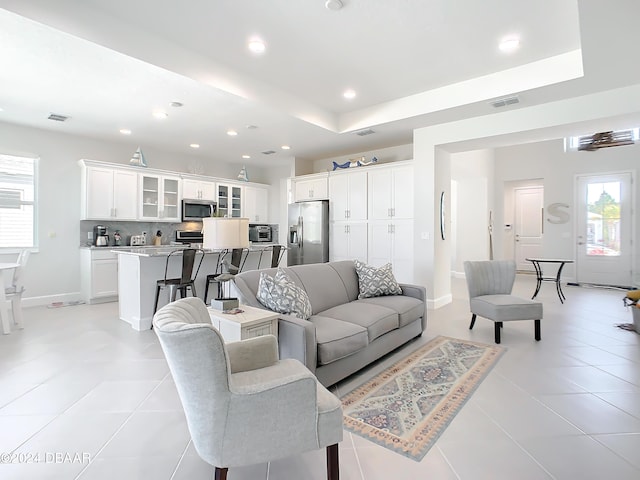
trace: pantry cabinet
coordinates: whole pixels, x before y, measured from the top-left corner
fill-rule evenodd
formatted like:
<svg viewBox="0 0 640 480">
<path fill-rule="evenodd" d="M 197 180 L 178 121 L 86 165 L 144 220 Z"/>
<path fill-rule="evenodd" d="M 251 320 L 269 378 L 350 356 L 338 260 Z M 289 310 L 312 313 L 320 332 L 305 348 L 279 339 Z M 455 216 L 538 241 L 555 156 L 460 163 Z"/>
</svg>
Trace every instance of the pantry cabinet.
<svg viewBox="0 0 640 480">
<path fill-rule="evenodd" d="M 365 263 L 368 261 L 367 222 L 332 222 L 330 225 L 330 245 L 329 249 L 330 257 L 330 261 L 351 260 L 357 259 Z"/>
<path fill-rule="evenodd" d="M 394 277 L 400 282 L 411 283 L 413 279 L 413 219 L 401 219 L 390 221 L 370 221 L 368 232 L 368 263 L 378 268 L 387 263 L 392 263 Z"/>
<path fill-rule="evenodd" d="M 367 220 L 367 171 L 354 171 L 354 172 L 334 174 L 329 177 L 329 209 L 331 221 L 356 221 Z"/>
<path fill-rule="evenodd" d="M 413 218 L 413 168 L 410 164 L 402 166 L 379 168 L 368 172 L 368 220 L 401 219 L 408 219 Z"/>
</svg>

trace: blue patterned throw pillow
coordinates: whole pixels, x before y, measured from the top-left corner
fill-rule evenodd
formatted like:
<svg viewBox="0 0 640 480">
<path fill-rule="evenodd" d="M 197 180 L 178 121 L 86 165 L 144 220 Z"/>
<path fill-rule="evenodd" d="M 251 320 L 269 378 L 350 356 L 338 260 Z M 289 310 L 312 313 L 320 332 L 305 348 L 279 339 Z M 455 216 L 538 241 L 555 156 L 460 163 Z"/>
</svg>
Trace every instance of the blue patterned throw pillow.
<svg viewBox="0 0 640 480">
<path fill-rule="evenodd" d="M 392 271 L 392 265 L 388 263 L 378 268 L 366 264 L 358 260 L 354 260 L 355 268 L 358 276 L 359 284 L 359 299 L 387 295 L 398 295 L 402 294 L 402 290 L 395 278 Z"/>
<path fill-rule="evenodd" d="M 278 269 L 274 277 L 272 277 L 261 271 L 256 298 L 268 309 L 279 313 L 292 314 L 301 319 L 308 319 L 312 314 L 312 308 L 307 293 L 292 281 L 283 270 Z"/>
</svg>

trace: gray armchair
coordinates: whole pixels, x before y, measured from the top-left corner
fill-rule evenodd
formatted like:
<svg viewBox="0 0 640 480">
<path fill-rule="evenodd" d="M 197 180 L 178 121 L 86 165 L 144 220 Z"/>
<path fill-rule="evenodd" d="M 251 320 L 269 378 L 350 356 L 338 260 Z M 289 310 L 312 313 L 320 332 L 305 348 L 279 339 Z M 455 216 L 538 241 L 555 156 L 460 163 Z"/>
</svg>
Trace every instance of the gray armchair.
<svg viewBox="0 0 640 480">
<path fill-rule="evenodd" d="M 166 305 L 153 316 L 154 328 L 165 355 L 186 415 L 189 430 L 196 450 L 202 459 L 215 467 L 215 480 L 226 480 L 227 468 L 265 462 L 311 450 L 326 447 L 328 480 L 339 480 L 338 444 L 343 437 L 341 402 L 317 381 L 313 374 L 296 359 L 279 360 L 276 338 L 271 335 L 225 344 L 220 334 L 212 325 L 206 306 L 200 298 L 188 297 Z"/>
<path fill-rule="evenodd" d="M 494 331 L 495 343 L 499 344 L 501 340 L 500 331 L 505 321 L 526 320 L 534 320 L 535 338 L 538 342 L 541 338 L 540 324 L 543 314 L 543 307 L 541 303 L 511 295 L 516 273 L 516 266 L 513 260 L 493 260 L 489 261 L 464 261 L 465 276 L 469 293 L 472 317 L 469 329 L 473 329 L 477 315 L 494 321 Z"/>
</svg>

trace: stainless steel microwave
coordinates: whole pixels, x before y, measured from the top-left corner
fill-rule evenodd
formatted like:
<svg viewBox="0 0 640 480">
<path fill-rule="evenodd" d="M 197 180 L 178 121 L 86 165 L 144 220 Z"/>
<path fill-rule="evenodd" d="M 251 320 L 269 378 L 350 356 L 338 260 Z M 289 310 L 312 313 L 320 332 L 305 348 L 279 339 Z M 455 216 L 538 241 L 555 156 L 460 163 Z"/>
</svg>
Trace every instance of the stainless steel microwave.
<svg viewBox="0 0 640 480">
<path fill-rule="evenodd" d="M 206 200 L 192 199 L 182 199 L 182 222 L 191 221 L 201 221 L 202 218 L 214 216 L 217 210 L 217 206 L 216 202 Z"/>
</svg>

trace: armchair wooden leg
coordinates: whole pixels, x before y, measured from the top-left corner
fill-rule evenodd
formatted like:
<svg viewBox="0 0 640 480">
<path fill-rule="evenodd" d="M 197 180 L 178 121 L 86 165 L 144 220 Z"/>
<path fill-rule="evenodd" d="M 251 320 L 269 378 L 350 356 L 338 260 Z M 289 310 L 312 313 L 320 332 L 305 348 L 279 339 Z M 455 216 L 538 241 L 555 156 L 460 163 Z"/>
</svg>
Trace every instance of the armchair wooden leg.
<svg viewBox="0 0 640 480">
<path fill-rule="evenodd" d="M 536 341 L 540 341 L 541 339 L 541 320 L 539 319 L 534 321 L 535 327 L 535 337 Z"/>
<path fill-rule="evenodd" d="M 224 468 L 216 467 L 215 468 L 214 480 L 226 480 L 227 476 L 228 468 Z"/>
<path fill-rule="evenodd" d="M 501 344 L 500 331 L 502 327 L 502 322 L 494 322 L 494 331 L 495 343 L 497 344 Z"/>
<path fill-rule="evenodd" d="M 327 476 L 328 480 L 339 480 L 339 455 L 338 444 L 334 444 L 326 447 L 327 465 Z"/>
<path fill-rule="evenodd" d="M 476 314 L 472 314 L 471 322 L 469 328 L 470 330 L 473 329 L 476 319 Z"/>
</svg>

